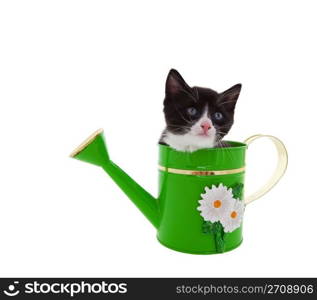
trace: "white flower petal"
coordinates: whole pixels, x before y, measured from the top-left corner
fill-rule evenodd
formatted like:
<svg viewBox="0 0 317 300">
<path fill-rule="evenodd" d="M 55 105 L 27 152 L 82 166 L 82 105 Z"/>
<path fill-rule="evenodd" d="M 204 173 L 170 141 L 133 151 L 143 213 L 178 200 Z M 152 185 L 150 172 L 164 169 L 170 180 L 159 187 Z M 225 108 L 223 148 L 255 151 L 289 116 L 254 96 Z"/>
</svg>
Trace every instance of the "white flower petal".
<svg viewBox="0 0 317 300">
<path fill-rule="evenodd" d="M 230 187 L 229 189 L 221 183 L 218 186 L 212 185 L 212 188 L 205 187 L 205 193 L 201 194 L 202 199 L 198 201 L 200 205 L 197 209 L 200 211 L 200 215 L 206 220 L 213 222 L 221 221 L 221 223 L 225 226 L 227 231 L 231 232 L 235 226 L 240 226 L 240 216 L 235 219 L 233 223 L 230 216 L 230 213 L 234 206 L 237 211 L 240 206 L 236 204 L 236 200 L 233 197 L 232 190 Z M 215 200 L 221 201 L 221 207 L 215 207 L 214 204 Z M 243 211 L 238 214 L 243 214 Z"/>
</svg>

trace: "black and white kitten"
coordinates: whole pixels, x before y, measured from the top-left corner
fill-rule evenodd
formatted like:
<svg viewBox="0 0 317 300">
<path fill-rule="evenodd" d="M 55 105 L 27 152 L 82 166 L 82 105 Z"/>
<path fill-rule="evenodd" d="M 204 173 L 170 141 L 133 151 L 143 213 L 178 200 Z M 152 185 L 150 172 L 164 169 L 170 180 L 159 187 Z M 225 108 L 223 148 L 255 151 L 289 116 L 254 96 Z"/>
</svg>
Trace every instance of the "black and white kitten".
<svg viewBox="0 0 317 300">
<path fill-rule="evenodd" d="M 160 143 L 166 144 L 179 151 L 193 151 L 204 148 L 219 147 L 226 145 L 220 140 L 229 132 L 234 120 L 234 109 L 241 90 L 241 84 L 236 85 L 221 93 L 218 93 L 211 89 L 199 87 L 189 87 L 183 78 L 176 70 L 172 69 L 167 76 L 164 103 L 164 111 L 166 123 L 166 128 L 161 135 Z"/>
</svg>

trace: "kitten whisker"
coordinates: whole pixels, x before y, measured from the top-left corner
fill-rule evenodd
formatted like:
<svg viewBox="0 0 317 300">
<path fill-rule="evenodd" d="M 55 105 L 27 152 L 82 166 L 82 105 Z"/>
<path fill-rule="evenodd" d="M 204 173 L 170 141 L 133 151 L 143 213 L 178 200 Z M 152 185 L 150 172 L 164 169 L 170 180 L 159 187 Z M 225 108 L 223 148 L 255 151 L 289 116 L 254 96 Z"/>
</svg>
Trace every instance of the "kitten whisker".
<svg viewBox="0 0 317 300">
<path fill-rule="evenodd" d="M 221 134 L 226 135 L 228 133 L 226 132 L 218 131 L 217 129 L 217 134 Z"/>
</svg>

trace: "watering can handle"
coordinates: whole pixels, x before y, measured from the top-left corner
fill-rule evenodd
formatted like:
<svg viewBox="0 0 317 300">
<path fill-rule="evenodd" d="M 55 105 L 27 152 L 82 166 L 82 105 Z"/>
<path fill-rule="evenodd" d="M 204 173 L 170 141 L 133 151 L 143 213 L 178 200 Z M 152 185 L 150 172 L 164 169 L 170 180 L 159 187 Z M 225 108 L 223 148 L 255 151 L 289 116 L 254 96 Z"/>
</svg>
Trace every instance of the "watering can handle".
<svg viewBox="0 0 317 300">
<path fill-rule="evenodd" d="M 263 137 L 268 138 L 273 142 L 276 148 L 278 156 L 278 162 L 275 170 L 268 182 L 264 185 L 257 191 L 250 195 L 246 197 L 244 201 L 245 205 L 246 205 L 261 197 L 273 188 L 278 182 L 284 174 L 287 168 L 288 160 L 288 155 L 285 146 L 282 141 L 275 137 L 270 135 L 264 135 L 258 134 L 260 135 L 255 135 L 248 138 L 243 142 L 248 146 L 255 140 Z"/>
</svg>

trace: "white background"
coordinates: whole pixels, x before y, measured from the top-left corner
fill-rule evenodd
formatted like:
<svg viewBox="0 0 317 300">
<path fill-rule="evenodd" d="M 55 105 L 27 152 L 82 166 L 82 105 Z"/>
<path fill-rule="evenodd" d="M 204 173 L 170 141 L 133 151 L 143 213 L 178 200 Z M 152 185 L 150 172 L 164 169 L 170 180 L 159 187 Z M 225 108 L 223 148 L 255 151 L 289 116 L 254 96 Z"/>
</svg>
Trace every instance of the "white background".
<svg viewBox="0 0 317 300">
<path fill-rule="evenodd" d="M 68 1 L 0 1 L 0 128 L 1 136 L 0 159 L 0 276 L 289 276 L 316 276 L 316 227 L 317 223 L 316 174 L 316 84 L 317 56 L 316 31 L 317 25 L 315 1 Z M 246 208 L 243 244 L 234 251 L 220 255 L 201 256 L 178 253 L 163 247 L 157 242 L 154 229 L 100 168 L 68 158 L 68 154 L 85 138 L 96 129 L 103 126 L 112 159 L 155 196 L 157 191 L 157 142 L 164 125 L 162 110 L 165 78 L 171 67 L 178 69 L 190 85 L 206 86 L 221 91 L 241 81 L 243 87 L 236 111 L 236 122 L 228 138 L 241 141 L 252 134 L 261 133 L 276 135 L 285 142 L 289 152 L 289 167 L 285 176 L 269 194 Z M 270 143 L 260 141 L 248 150 L 247 190 L 252 191 L 267 179 L 275 164 L 275 153 Z"/>
</svg>

